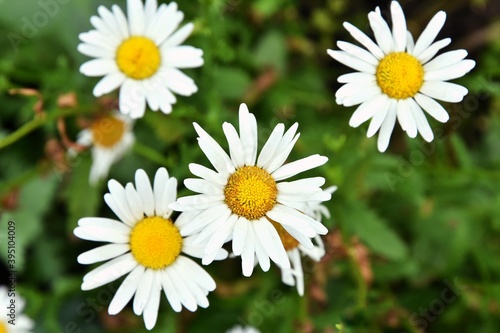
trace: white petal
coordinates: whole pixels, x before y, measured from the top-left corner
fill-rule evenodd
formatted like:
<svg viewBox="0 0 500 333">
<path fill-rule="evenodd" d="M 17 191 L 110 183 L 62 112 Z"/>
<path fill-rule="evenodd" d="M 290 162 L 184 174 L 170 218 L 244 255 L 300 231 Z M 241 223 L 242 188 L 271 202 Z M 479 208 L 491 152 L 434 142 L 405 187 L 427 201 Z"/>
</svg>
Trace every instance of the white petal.
<svg viewBox="0 0 500 333">
<path fill-rule="evenodd" d="M 109 51 L 110 52 L 115 53 L 118 46 L 118 44 L 111 39 L 96 30 L 91 30 L 91 31 L 84 33 L 79 34 L 79 39 L 83 42 L 91 45 L 95 45 L 99 47 L 103 48 Z"/>
<path fill-rule="evenodd" d="M 420 92 L 430 97 L 444 101 L 454 103 L 462 101 L 463 97 L 469 92 L 465 87 L 452 83 L 448 82 L 434 81 L 426 81 L 421 88 Z"/>
<path fill-rule="evenodd" d="M 143 205 L 141 199 L 139 195 L 136 191 L 132 183 L 128 183 L 125 188 L 125 192 L 127 200 L 128 205 L 136 221 L 142 220 L 144 217 L 144 210 Z"/>
<path fill-rule="evenodd" d="M 188 224 L 180 229 L 181 236 L 187 236 L 200 231 L 206 226 L 216 220 L 220 216 L 227 213 L 229 209 L 224 203 L 220 205 L 211 207 L 205 210 Z"/>
<path fill-rule="evenodd" d="M 98 11 L 99 14 L 102 18 L 109 31 L 115 36 L 118 42 L 122 40 L 128 36 L 124 34 L 123 34 L 119 25 L 116 21 L 115 16 L 112 12 L 105 7 L 103 6 L 99 6 Z"/>
<path fill-rule="evenodd" d="M 446 20 L 446 13 L 443 11 L 439 11 L 431 20 L 426 27 L 416 42 L 413 51 L 413 55 L 418 58 L 421 53 L 429 47 L 436 37 L 442 28 Z"/>
<path fill-rule="evenodd" d="M 277 149 L 277 153 L 266 167 L 267 172 L 272 173 L 276 170 L 281 167 L 288 157 L 300 136 L 299 132 L 288 145 L 282 149 Z"/>
<path fill-rule="evenodd" d="M 96 85 L 93 90 L 94 96 L 99 97 L 116 89 L 125 81 L 126 77 L 123 73 L 119 72 L 113 72 L 104 76 Z"/>
<path fill-rule="evenodd" d="M 207 195 L 218 195 L 223 194 L 223 192 L 222 188 L 215 184 L 211 182 L 207 181 L 203 179 L 191 178 L 189 178 L 184 180 L 184 185 L 189 189 L 194 192 L 201 193 Z"/>
<path fill-rule="evenodd" d="M 200 127 L 197 123 L 193 123 L 194 128 L 199 136 L 198 144 L 205 154 L 211 163 L 218 172 L 225 174 L 234 172 L 234 167 L 228 155 L 213 138 Z"/>
<path fill-rule="evenodd" d="M 168 274 L 169 269 L 161 270 L 161 284 L 168 301 L 172 308 L 175 312 L 179 312 L 183 309 L 180 301 L 180 297 L 177 290 L 174 286 L 174 282 L 171 278 L 169 272 Z"/>
<path fill-rule="evenodd" d="M 155 213 L 158 217 L 163 215 L 163 196 L 164 192 L 169 176 L 167 169 L 163 167 L 158 169 L 155 175 L 153 183 L 153 190 L 155 201 Z"/>
<path fill-rule="evenodd" d="M 145 17 L 145 21 L 147 25 L 153 18 L 158 8 L 157 0 L 146 0 L 144 8 Z"/>
<path fill-rule="evenodd" d="M 407 32 L 407 51 L 409 54 L 413 54 L 414 46 L 414 40 L 412 35 L 408 30 Z"/>
<path fill-rule="evenodd" d="M 100 47 L 99 46 L 85 43 L 82 43 L 78 45 L 77 50 L 81 53 L 88 56 L 96 58 L 114 58 L 115 55 L 111 50 Z"/>
<path fill-rule="evenodd" d="M 191 292 L 186 285 L 183 274 L 180 271 L 178 265 L 172 264 L 167 271 L 170 276 L 178 293 L 181 303 L 189 310 L 193 312 L 197 309 L 197 303 Z"/>
<path fill-rule="evenodd" d="M 275 221 L 283 225 L 288 225 L 293 227 L 299 230 L 308 237 L 314 237 L 316 233 L 314 231 L 308 224 L 308 217 L 304 214 L 300 213 L 300 215 L 296 214 L 290 214 L 295 210 L 279 204 L 276 204 L 271 211 L 267 212 L 266 216 Z"/>
<path fill-rule="evenodd" d="M 371 27 L 378 45 L 385 54 L 388 54 L 394 51 L 394 46 L 392 34 L 389 27 L 380 14 L 374 12 L 370 12 L 368 16 Z"/>
<path fill-rule="evenodd" d="M 245 157 L 243 147 L 240 139 L 236 130 L 233 125 L 226 122 L 223 125 L 223 130 L 227 140 L 229 148 L 231 159 L 235 167 L 238 168 L 245 164 Z"/>
<path fill-rule="evenodd" d="M 111 228 L 104 226 L 87 226 L 83 227 L 78 227 L 74 229 L 74 235 L 82 239 L 101 242 L 110 242 L 115 243 L 124 244 L 129 242 L 129 237 L 130 229 L 126 232 L 121 232 L 115 228 Z"/>
<path fill-rule="evenodd" d="M 403 130 L 407 132 L 407 135 L 411 138 L 415 138 L 418 132 L 416 123 L 414 119 L 410 104 L 409 104 L 408 100 L 398 100 L 397 109 L 397 118 Z"/>
<path fill-rule="evenodd" d="M 450 44 L 451 40 L 450 38 L 446 38 L 438 41 L 434 43 L 421 53 L 417 58 L 422 64 L 424 64 L 434 57 L 440 49 L 444 48 L 445 47 Z"/>
<path fill-rule="evenodd" d="M 414 97 L 415 101 L 430 115 L 437 120 L 443 123 L 447 122 L 449 119 L 449 115 L 445 109 L 437 102 L 433 99 L 423 94 L 417 93 Z"/>
<path fill-rule="evenodd" d="M 407 42 L 407 29 L 405 17 L 402 9 L 400 4 L 396 1 L 392 1 L 391 4 L 392 29 L 393 38 L 394 42 L 394 52 L 401 52 L 405 51 Z"/>
<path fill-rule="evenodd" d="M 225 242 L 226 238 L 233 233 L 236 222 L 238 218 L 236 215 L 231 215 L 222 225 L 222 227 L 215 233 L 212 236 L 205 246 L 205 253 L 210 254 L 208 253 L 213 253 L 215 259 L 215 255 Z"/>
<path fill-rule="evenodd" d="M 78 256 L 77 261 L 81 264 L 90 264 L 94 263 L 108 260 L 116 257 L 125 253 L 130 250 L 129 244 L 107 244 L 90 250 L 83 253 Z"/>
<path fill-rule="evenodd" d="M 154 196 L 150 181 L 147 175 L 144 170 L 138 169 L 135 174 L 135 182 L 138 193 L 142 201 L 144 212 L 148 217 L 154 216 L 154 209 L 155 205 Z"/>
<path fill-rule="evenodd" d="M 240 217 L 239 217 L 235 224 L 234 230 L 233 233 L 232 250 L 234 254 L 238 256 L 242 253 L 245 243 L 245 241 L 247 237 L 248 230 L 250 226 L 251 221 L 250 223 L 246 218 Z"/>
<path fill-rule="evenodd" d="M 384 120 L 388 111 L 390 104 L 390 99 L 388 98 L 385 103 L 381 106 L 372 118 L 367 133 L 367 137 L 371 137 L 378 131 Z"/>
<path fill-rule="evenodd" d="M 115 4 L 115 5 L 112 6 L 112 10 L 114 15 L 117 26 L 121 33 L 124 38 L 128 38 L 129 34 L 128 23 L 125 15 L 119 6 Z"/>
<path fill-rule="evenodd" d="M 470 71 L 475 65 L 475 61 L 467 59 L 446 67 L 431 71 L 425 72 L 424 79 L 425 81 L 429 81 L 436 80 L 445 81 L 455 79 L 461 77 Z"/>
<path fill-rule="evenodd" d="M 165 40 L 179 25 L 182 21 L 184 17 L 183 13 L 177 10 L 177 5 L 175 2 L 171 2 L 165 9 L 158 12 L 155 18 L 148 28 L 147 35 L 152 37 L 156 44 L 158 45 L 162 44 Z"/>
<path fill-rule="evenodd" d="M 139 283 L 145 270 L 143 266 L 139 265 L 133 269 L 124 280 L 116 292 L 114 297 L 109 305 L 108 310 L 109 314 L 114 315 L 118 314 L 127 304 L 131 299 L 135 293 L 139 285 Z"/>
<path fill-rule="evenodd" d="M 190 96 L 199 90 L 198 88 L 192 79 L 188 76 L 176 68 L 167 68 L 168 76 L 166 81 L 168 88 L 177 94 L 184 96 Z"/>
<path fill-rule="evenodd" d="M 205 271 L 202 267 L 192 260 L 188 258 L 183 256 L 179 256 L 177 260 L 178 264 L 185 271 L 190 271 L 189 277 L 201 287 L 208 291 L 212 291 L 216 289 L 216 284 L 212 277 Z"/>
<path fill-rule="evenodd" d="M 280 123 L 281 124 L 276 125 L 268 139 L 261 150 L 261 151 L 257 160 L 257 166 L 262 167 L 270 163 L 277 149 L 284 132 L 284 124 Z"/>
<path fill-rule="evenodd" d="M 363 61 L 373 65 L 378 66 L 379 61 L 369 52 L 353 44 L 346 42 L 342 41 L 338 41 L 337 46 L 342 50 L 350 54 L 351 55 L 356 57 Z"/>
<path fill-rule="evenodd" d="M 433 140 L 434 136 L 434 135 L 424 114 L 422 110 L 418 104 L 411 98 L 407 99 L 408 103 L 411 107 L 411 111 L 415 120 L 418 130 L 421 135 L 427 142 L 431 142 Z"/>
<path fill-rule="evenodd" d="M 339 62 L 347 66 L 362 72 L 365 72 L 371 74 L 375 74 L 376 70 L 376 67 L 349 54 L 343 51 L 336 51 L 328 49 L 327 52 L 330 56 Z"/>
<path fill-rule="evenodd" d="M 261 243 L 265 248 L 270 257 L 279 267 L 284 268 L 290 268 L 290 263 L 282 242 L 276 229 L 266 218 L 261 218 L 260 233 L 258 225 L 254 225 L 256 235 L 259 232 L 258 236 L 261 238 Z M 264 238 L 264 236 L 270 236 L 271 240 Z M 275 248 L 272 251 L 271 247 Z"/>
<path fill-rule="evenodd" d="M 154 272 L 151 290 L 146 305 L 144 309 L 144 316 L 143 314 L 146 329 L 151 330 L 155 326 L 158 315 L 161 291 L 160 276 L 158 272 Z"/>
<path fill-rule="evenodd" d="M 391 100 L 391 104 L 390 104 L 388 112 L 381 126 L 378 138 L 378 150 L 381 152 L 385 152 L 389 144 L 390 138 L 392 134 L 394 127 L 396 119 L 396 110 L 397 104 L 396 100 Z"/>
<path fill-rule="evenodd" d="M 303 272 L 300 254 L 298 250 L 294 250 L 296 251 L 290 251 L 288 252 L 290 259 L 292 267 L 292 271 L 296 279 L 297 291 L 300 296 L 303 296 L 304 292 L 304 281 Z"/>
<path fill-rule="evenodd" d="M 459 50 L 449 51 L 438 56 L 424 65 L 424 70 L 426 73 L 429 72 L 456 64 L 465 58 L 468 54 L 466 50 L 461 49 Z"/>
<path fill-rule="evenodd" d="M 257 237 L 254 238 L 255 244 L 255 252 L 257 259 L 258 262 L 261 268 L 264 272 L 268 271 L 270 267 L 270 260 L 269 256 L 260 239 L 260 235 L 256 232 L 255 231 L 255 236 Z"/>
<path fill-rule="evenodd" d="M 127 10 L 130 32 L 131 35 L 144 35 L 145 31 L 145 25 L 146 25 L 144 9 L 143 4 L 141 0 L 127 0 Z"/>
<path fill-rule="evenodd" d="M 273 178 L 278 181 L 291 177 L 305 171 L 315 168 L 324 164 L 328 161 L 327 157 L 316 154 L 284 165 L 272 173 Z"/>
<path fill-rule="evenodd" d="M 256 119 L 254 115 L 250 113 L 245 103 L 241 103 L 239 109 L 239 130 L 241 143 L 243 148 L 243 152 L 245 156 L 245 161 L 246 165 L 254 165 L 256 160 L 257 152 L 257 128 Z"/>
<path fill-rule="evenodd" d="M 369 50 L 377 59 L 381 59 L 385 56 L 384 54 L 378 45 L 371 40 L 368 36 L 359 29 L 351 24 L 347 22 L 344 22 L 343 25 L 344 27 L 352 36 L 354 38 Z"/>
<path fill-rule="evenodd" d="M 204 166 L 194 163 L 190 163 L 188 166 L 190 171 L 195 175 L 206 180 L 222 186 L 225 186 L 227 182 L 227 178 L 226 178 L 212 170 Z"/>
<path fill-rule="evenodd" d="M 322 223 L 301 212 L 289 207 L 282 205 L 278 204 L 273 208 L 280 208 L 280 212 L 282 217 L 278 222 L 284 225 L 288 225 L 297 229 L 304 234 L 309 237 L 313 237 L 317 233 L 321 234 L 325 234 L 329 231 Z M 301 229 L 300 225 L 304 223 L 308 224 L 306 228 Z M 325 191 L 322 193 L 328 194 L 331 199 L 331 194 Z M 309 229 L 312 229 L 314 231 L 314 235 Z"/>
<path fill-rule="evenodd" d="M 153 269 L 146 269 L 140 280 L 133 303 L 133 310 L 136 315 L 140 315 L 142 314 L 151 293 L 154 273 Z"/>
<path fill-rule="evenodd" d="M 113 259 L 98 267 L 88 273 L 84 276 L 83 281 L 81 288 L 83 290 L 90 290 L 101 286 L 115 280 L 128 273 L 137 266 L 137 262 L 134 259 L 132 253 L 129 253 Z"/>
<path fill-rule="evenodd" d="M 277 188 L 279 193 L 300 194 L 308 194 L 321 191 L 320 187 L 325 184 L 325 179 L 322 177 L 315 177 L 311 178 L 306 178 L 290 182 L 281 182 L 277 184 Z"/>
<path fill-rule="evenodd" d="M 365 73 L 361 72 L 353 72 L 355 73 L 350 73 L 339 76 L 337 80 L 340 83 L 352 83 L 356 82 L 359 83 L 363 82 L 370 83 L 375 83 L 376 81 L 376 77 L 372 74 Z"/>
<path fill-rule="evenodd" d="M 114 59 L 98 58 L 100 59 L 95 59 L 85 62 L 80 68 L 80 72 L 85 75 L 93 77 L 96 76 L 103 76 L 110 73 L 117 72 L 118 68 Z"/>
<path fill-rule="evenodd" d="M 200 49 L 191 46 L 187 46 L 183 45 L 183 46 L 172 47 L 166 48 L 163 52 L 162 56 L 164 60 L 164 65 L 179 68 L 194 68 L 199 67 L 203 65 L 203 51 Z"/>
<path fill-rule="evenodd" d="M 357 105 L 364 102 L 369 100 L 379 95 L 381 95 L 381 91 L 379 87 L 377 85 L 373 85 L 368 87 L 367 87 L 364 93 L 358 93 L 358 94 L 346 97 L 342 100 L 342 105 L 347 106 L 345 107 Z"/>
<path fill-rule="evenodd" d="M 190 23 L 188 23 L 182 27 L 166 39 L 162 45 L 162 48 L 169 47 L 171 47 L 179 45 L 184 42 L 191 33 L 194 27 L 194 24 Z"/>
<path fill-rule="evenodd" d="M 110 193 L 117 208 L 126 220 L 127 221 L 123 221 L 131 226 L 132 226 L 138 221 L 134 216 L 127 200 L 126 192 L 122 185 L 113 179 L 108 181 L 108 188 Z"/>
<path fill-rule="evenodd" d="M 350 118 L 349 125 L 353 127 L 357 127 L 371 118 L 384 107 L 389 102 L 389 98 L 385 94 L 381 94 L 373 98 L 362 103 L 356 110 Z"/>
<path fill-rule="evenodd" d="M 123 83 L 120 90 L 119 101 L 119 107 L 121 112 L 128 115 L 134 119 L 141 118 L 144 114 L 146 106 L 145 91 L 141 84 L 135 81 L 130 79 L 126 79 Z"/>
<path fill-rule="evenodd" d="M 247 277 L 251 276 L 254 268 L 255 253 L 254 244 L 254 237 L 255 237 L 252 224 L 250 225 L 247 231 L 246 239 L 244 241 L 244 246 L 241 254 L 243 275 Z"/>
</svg>

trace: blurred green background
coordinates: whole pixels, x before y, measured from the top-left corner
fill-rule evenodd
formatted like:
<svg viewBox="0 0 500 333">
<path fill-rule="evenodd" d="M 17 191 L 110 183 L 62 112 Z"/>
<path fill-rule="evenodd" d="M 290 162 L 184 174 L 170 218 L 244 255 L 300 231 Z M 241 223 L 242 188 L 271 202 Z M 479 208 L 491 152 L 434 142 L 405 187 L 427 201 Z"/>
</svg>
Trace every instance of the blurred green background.
<svg viewBox="0 0 500 333">
<path fill-rule="evenodd" d="M 157 168 L 165 165 L 173 176 L 181 180 L 190 176 L 187 166 L 190 162 L 209 164 L 197 145 L 192 124 L 195 120 L 227 148 L 221 127 L 224 120 L 236 124 L 239 103 L 246 102 L 257 118 L 261 146 L 277 122 L 288 126 L 299 121 L 301 136 L 289 160 L 319 153 L 330 158 L 326 165 L 306 175 L 321 175 L 340 188 L 327 205 L 333 217 L 323 221 L 331 230 L 324 239 L 328 253 L 318 265 L 304 259 L 307 292 L 300 298 L 295 289 L 283 285 L 277 267 L 264 274 L 258 267 L 251 278 L 242 278 L 239 257 L 205 267 L 217 281 L 217 289 L 209 295 L 210 308 L 175 314 L 162 295 L 159 318 L 153 332 L 222 332 L 236 324 L 251 324 L 263 332 L 471 332 L 494 333 L 500 331 L 500 3 L 495 0 L 401 1 L 412 33 L 417 37 L 437 10 L 445 10 L 449 17 L 439 37 L 452 37 L 452 44 L 443 51 L 465 48 L 477 64 L 470 74 L 456 81 L 470 90 L 462 103 L 444 105 L 451 117 L 446 125 L 430 120 L 436 139 L 428 145 L 420 138 L 410 140 L 397 124 L 387 153 L 378 153 L 375 138 L 366 139 L 366 124 L 355 130 L 347 125 L 354 108 L 336 106 L 334 94 L 339 87 L 337 76 L 351 71 L 326 55 L 326 48 L 336 49 L 336 40 L 354 41 L 341 25 L 348 20 L 370 35 L 367 14 L 378 4 L 387 18 L 389 1 L 348 0 L 306 1 L 280 0 L 208 0 L 180 2 L 178 6 L 197 27 L 186 43 L 204 49 L 205 66 L 185 72 L 195 80 L 200 90 L 191 97 L 179 97 L 170 116 L 149 111 L 135 124 L 136 145 L 108 176 L 123 183 L 132 181 L 135 170 L 142 167 L 152 178 Z M 29 123 L 33 130 L 0 150 L 1 267 L 5 271 L 7 221 L 12 218 L 17 224 L 17 289 L 27 300 L 26 314 L 36 321 L 35 333 L 146 332 L 141 318 L 134 315 L 130 306 L 116 316 L 107 316 L 107 306 L 121 280 L 91 291 L 80 291 L 82 276 L 92 268 L 77 264 L 76 256 L 97 244 L 76 239 L 71 233 L 79 218 L 87 216 L 114 216 L 101 197 L 107 190 L 104 181 L 94 188 L 88 185 L 90 154 L 86 152 L 68 162 L 55 121 L 62 114 L 68 136 L 74 140 L 82 122 L 103 106 L 91 93 L 98 79 L 84 77 L 77 69 L 87 58 L 77 52 L 78 34 L 92 29 L 89 20 L 101 3 L 109 8 L 114 2 L 125 8 L 124 0 L 58 0 L 57 11 L 44 22 L 36 14 L 44 11 L 38 0 L 0 0 L 0 146 L 12 132 Z M 47 117 L 34 121 L 37 97 L 8 93 L 12 88 L 30 88 L 38 91 Z M 66 109 L 57 103 L 60 95 L 75 93 L 78 103 Z M 33 30 L 24 26 L 35 19 L 41 24 Z M 7 275 L 2 272 L 0 284 L 7 284 Z M 180 195 L 189 193 L 180 185 Z"/>
</svg>

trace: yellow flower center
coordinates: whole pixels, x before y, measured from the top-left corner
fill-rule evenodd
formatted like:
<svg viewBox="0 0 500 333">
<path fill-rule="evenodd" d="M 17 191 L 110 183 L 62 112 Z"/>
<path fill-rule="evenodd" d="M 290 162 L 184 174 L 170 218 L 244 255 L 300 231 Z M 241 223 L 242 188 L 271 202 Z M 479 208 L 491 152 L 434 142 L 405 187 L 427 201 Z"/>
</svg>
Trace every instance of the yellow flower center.
<svg viewBox="0 0 500 333">
<path fill-rule="evenodd" d="M 130 245 L 132 254 L 139 264 L 147 268 L 155 269 L 162 269 L 174 262 L 181 252 L 182 244 L 182 238 L 177 227 L 173 223 L 170 219 L 166 219 L 156 216 L 144 218 L 136 224 L 130 234 Z"/>
<path fill-rule="evenodd" d="M 281 240 L 286 251 L 292 250 L 298 246 L 299 242 L 294 238 L 285 230 L 281 224 L 273 220 L 269 219 L 268 219 L 275 228 L 276 229 Z"/>
<path fill-rule="evenodd" d="M 423 83 L 424 72 L 422 64 L 413 56 L 405 52 L 397 52 L 386 55 L 380 62 L 376 71 L 376 80 L 383 93 L 394 99 L 405 99 L 414 96 L 420 89 Z"/>
<path fill-rule="evenodd" d="M 276 183 L 272 176 L 266 171 L 256 166 L 243 166 L 230 176 L 224 190 L 225 202 L 234 214 L 245 217 L 250 220 L 255 220 L 262 217 L 276 205 L 277 189 Z"/>
<path fill-rule="evenodd" d="M 91 130 L 94 144 L 96 144 L 108 148 L 113 146 L 120 141 L 124 134 L 125 130 L 125 123 L 121 120 L 115 117 L 111 116 L 106 116 L 97 119 L 93 121 L 90 128 Z"/>
<path fill-rule="evenodd" d="M 161 61 L 160 50 L 152 40 L 148 38 L 139 36 L 134 36 L 125 40 L 118 48 L 116 54 L 116 59 L 118 67 L 125 75 L 134 79 L 139 80 L 145 79 L 152 76 L 159 68 Z"/>
<path fill-rule="evenodd" d="M 6 322 L 5 324 L 3 321 L 0 321 L 0 333 L 5 333 L 9 332 L 7 330 Z"/>
</svg>

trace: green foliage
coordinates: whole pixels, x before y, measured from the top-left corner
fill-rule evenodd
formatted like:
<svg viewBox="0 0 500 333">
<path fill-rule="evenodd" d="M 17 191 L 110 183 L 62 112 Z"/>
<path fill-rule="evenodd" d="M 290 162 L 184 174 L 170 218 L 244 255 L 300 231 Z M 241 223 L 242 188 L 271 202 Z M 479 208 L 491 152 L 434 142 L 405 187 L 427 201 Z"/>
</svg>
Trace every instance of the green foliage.
<svg viewBox="0 0 500 333">
<path fill-rule="evenodd" d="M 435 11 L 443 9 L 449 16 L 440 37 L 454 41 L 446 50 L 465 48 L 477 64 L 471 73 L 455 81 L 470 90 L 462 103 L 443 103 L 451 118 L 445 125 L 428 117 L 436 139 L 428 144 L 420 137 L 410 140 L 397 124 L 387 153 L 378 153 L 375 138 L 366 138 L 367 123 L 355 129 L 347 125 L 354 109 L 335 104 L 335 92 L 340 86 L 336 77 L 352 71 L 327 56 L 326 48 L 337 49 L 336 40 L 354 41 L 341 25 L 347 20 L 369 34 L 367 14 L 378 4 L 385 16 L 390 2 L 377 3 L 365 0 L 291 1 L 206 0 L 177 2 L 187 21 L 195 22 L 195 30 L 185 43 L 203 49 L 205 65 L 201 68 L 184 70 L 198 84 L 199 91 L 191 97 L 178 96 L 170 116 L 149 110 L 134 124 L 135 145 L 108 175 L 124 184 L 133 180 L 135 170 L 142 167 L 150 177 L 163 165 L 179 180 L 179 194 L 190 194 L 181 181 L 192 176 L 187 165 L 194 162 L 210 166 L 197 143 L 192 123 L 197 122 L 227 149 L 222 123 L 227 121 L 237 126 L 238 104 L 246 102 L 258 121 L 260 148 L 278 122 L 288 127 L 298 121 L 301 134 L 289 161 L 320 153 L 330 158 L 328 164 L 303 175 L 326 177 L 326 186 L 339 186 L 327 206 L 333 216 L 323 221 L 330 231 L 324 238 L 327 254 L 319 264 L 304 258 L 305 297 L 299 297 L 295 289 L 282 284 L 278 267 L 264 273 L 257 267 L 252 278 L 241 277 L 240 257 L 205 266 L 217 283 L 217 290 L 209 295 L 210 308 L 175 313 L 162 294 L 158 321 L 153 332 L 223 332 L 237 324 L 252 324 L 264 332 L 338 332 L 345 333 L 412 332 L 497 332 L 500 325 L 500 186 L 500 43 L 498 39 L 498 6 L 494 0 L 442 2 L 430 1 L 400 1 L 408 17 L 408 29 L 417 37 Z M 107 305 L 122 279 L 91 291 L 81 291 L 82 277 L 93 268 L 76 263 L 77 255 L 97 245 L 74 237 L 73 230 L 79 218 L 91 216 L 115 217 L 104 201 L 107 180 L 91 187 L 87 180 L 92 161 L 88 150 L 73 159 L 67 159 L 56 120 L 63 119 L 68 137 L 74 141 L 83 124 L 104 107 L 91 93 L 98 79 L 82 76 L 78 67 L 88 59 L 77 51 L 78 34 L 92 29 L 89 20 L 100 4 L 110 8 L 115 2 L 124 9 L 126 2 L 108 0 L 68 1 L 58 6 L 58 13 L 27 37 L 25 24 L 41 9 L 39 0 L 0 1 L 0 142 L 26 124 L 37 125 L 0 151 L 0 256 L 3 270 L 6 259 L 6 222 L 16 221 L 16 264 L 19 294 L 27 299 L 26 313 L 37 322 L 36 333 L 79 332 L 147 332 L 140 317 L 134 315 L 130 304 L 118 316 L 107 315 Z M 11 88 L 33 88 L 42 94 L 44 116 L 34 115 L 37 97 L 8 93 Z M 69 92 L 76 93 L 78 104 L 68 110 L 57 105 L 58 97 Z M 50 148 L 55 141 L 61 152 Z M 2 273 L 0 284 L 8 283 Z M 116 91 L 106 97 L 117 98 Z"/>
</svg>

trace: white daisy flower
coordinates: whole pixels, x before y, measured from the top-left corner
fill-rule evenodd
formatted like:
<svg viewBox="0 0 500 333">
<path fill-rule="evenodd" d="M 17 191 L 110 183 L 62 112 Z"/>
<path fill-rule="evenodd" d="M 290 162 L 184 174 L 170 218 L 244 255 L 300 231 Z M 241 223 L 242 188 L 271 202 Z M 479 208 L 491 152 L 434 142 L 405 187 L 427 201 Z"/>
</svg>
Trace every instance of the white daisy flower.
<svg viewBox="0 0 500 333">
<path fill-rule="evenodd" d="M 78 255 L 78 263 L 89 264 L 110 260 L 86 274 L 83 279 L 82 290 L 91 290 L 127 275 L 110 303 L 108 311 L 113 316 L 121 311 L 134 295 L 133 310 L 136 315 L 143 315 L 146 328 L 151 330 L 156 323 L 162 288 L 173 310 L 180 313 L 182 306 L 193 312 L 199 306 L 205 308 L 209 305 L 207 294 L 215 289 L 215 282 L 207 272 L 196 263 L 181 253 L 200 258 L 204 253 L 203 248 L 204 244 L 194 245 L 192 237 L 183 238 L 180 233 L 184 229 L 171 219 L 172 210 L 167 207 L 176 199 L 177 180 L 169 176 L 166 168 L 160 168 L 155 175 L 153 188 L 144 170 L 138 169 L 135 175 L 135 187 L 131 182 L 124 187 L 114 180 L 110 180 L 108 184 L 110 193 L 105 194 L 104 200 L 121 221 L 105 218 L 93 217 L 80 219 L 73 233 L 79 238 L 94 241 L 110 243 Z M 227 258 L 227 251 L 220 249 L 214 257 L 218 260 Z"/>
<path fill-rule="evenodd" d="M 228 333 L 259 333 L 261 332 L 257 329 L 253 327 L 249 326 L 235 326 L 225 332 Z"/>
<path fill-rule="evenodd" d="M 318 263 L 325 254 L 325 249 L 324 244 L 320 236 L 316 235 L 314 238 L 314 247 L 309 249 L 300 244 L 285 230 L 278 223 L 273 223 L 277 230 L 291 263 L 291 269 L 281 269 L 282 277 L 282 282 L 290 286 L 296 286 L 299 295 L 304 296 L 304 274 L 301 259 L 301 254 L 306 256 Z M 307 214 L 321 223 L 323 216 L 330 218 L 330 213 L 327 207 L 319 201 L 308 202 L 309 209 L 307 210 Z M 331 194 L 336 191 L 337 187 L 333 186 L 324 190 Z"/>
<path fill-rule="evenodd" d="M 127 0 L 128 21 L 119 6 L 113 4 L 112 11 L 101 5 L 98 9 L 99 16 L 92 16 L 90 22 L 96 29 L 79 35 L 81 42 L 77 48 L 82 54 L 95 58 L 83 64 L 79 70 L 85 75 L 95 77 L 104 76 L 94 88 L 93 93 L 97 97 L 110 92 L 120 87 L 119 107 L 121 112 L 128 114 L 133 118 L 140 118 L 145 114 L 146 102 L 153 111 L 161 110 L 165 114 L 172 112 L 172 104 L 177 103 L 174 93 L 188 97 L 197 91 L 197 87 L 192 79 L 179 70 L 183 68 L 195 68 L 203 65 L 203 51 L 194 47 L 181 45 L 192 32 L 194 25 L 190 23 L 175 31 L 183 19 L 183 13 L 177 10 L 177 5 L 174 1 L 168 5 L 163 4 L 158 7 L 156 0 L 146 0 L 145 5 L 139 0 Z"/>
<path fill-rule="evenodd" d="M 375 37 L 376 43 L 356 27 L 345 21 L 344 26 L 355 39 L 368 50 L 340 40 L 337 45 L 342 51 L 328 50 L 328 54 L 341 63 L 358 71 L 340 76 L 337 81 L 344 84 L 336 93 L 336 101 L 339 105 L 350 106 L 361 104 L 354 113 L 349 123 L 353 128 L 371 119 L 367 134 L 369 138 L 379 131 L 378 148 L 382 153 L 386 150 L 397 118 L 402 128 L 411 138 L 415 138 L 418 132 L 428 142 L 433 141 L 434 135 L 422 109 L 437 120 L 444 123 L 449 119 L 448 113 L 435 99 L 447 102 L 460 102 L 468 92 L 465 87 L 444 81 L 458 78 L 469 72 L 475 65 L 474 60 L 464 59 L 467 55 L 467 50 L 457 50 L 444 53 L 434 58 L 438 51 L 449 44 L 452 40 L 448 38 L 433 42 L 446 21 L 446 13 L 442 10 L 434 16 L 415 43 L 411 34 L 407 30 L 404 13 L 398 2 L 391 2 L 392 31 L 382 17 L 378 7 L 367 15 Z"/>
<path fill-rule="evenodd" d="M 2 315 L 0 321 L 0 332 L 5 333 L 30 333 L 34 327 L 34 323 L 32 320 L 22 313 L 25 306 L 25 300 L 18 295 L 17 291 L 10 290 L 5 286 L 0 286 L 0 302 L 2 309 Z"/>
<path fill-rule="evenodd" d="M 195 243 L 208 240 L 202 264 L 209 264 L 224 243 L 232 240 L 232 249 L 234 254 L 242 257 L 242 267 L 244 276 L 250 276 L 253 272 L 255 255 L 263 271 L 267 271 L 270 266 L 270 259 L 281 267 L 289 268 L 290 264 L 285 250 L 277 232 L 269 220 L 276 221 L 306 248 L 313 248 L 311 239 L 318 234 L 327 234 L 327 229 L 322 224 L 303 213 L 309 201 L 325 201 L 330 199 L 331 195 L 320 188 L 326 181 L 321 177 L 307 178 L 289 182 L 282 181 L 300 173 L 320 166 L 327 162 L 328 158 L 318 155 L 313 155 L 291 163 L 284 164 L 300 135 L 296 133 L 298 126 L 297 122 L 286 133 L 284 124 L 277 124 L 257 158 L 257 126 L 255 117 L 248 110 L 245 104 L 241 104 L 239 112 L 239 135 L 234 127 L 228 123 L 223 123 L 223 130 L 229 144 L 229 156 L 215 140 L 195 122 L 194 126 L 199 136 L 198 143 L 216 171 L 194 163 L 189 165 L 191 172 L 202 179 L 188 179 L 183 182 L 187 188 L 200 194 L 180 198 L 170 207 L 176 210 L 190 212 L 189 217 L 181 223 L 186 224 L 181 234 L 186 236 L 196 234 Z"/>
<path fill-rule="evenodd" d="M 84 146 L 91 146 L 92 164 L 89 177 L 89 182 L 94 185 L 101 179 L 106 178 L 112 165 L 122 158 L 125 153 L 131 148 L 135 140 L 132 130 L 133 122 L 128 116 L 115 112 L 104 116 L 99 117 L 93 120 L 90 126 L 79 133 L 77 139 L 77 143 Z"/>
</svg>

